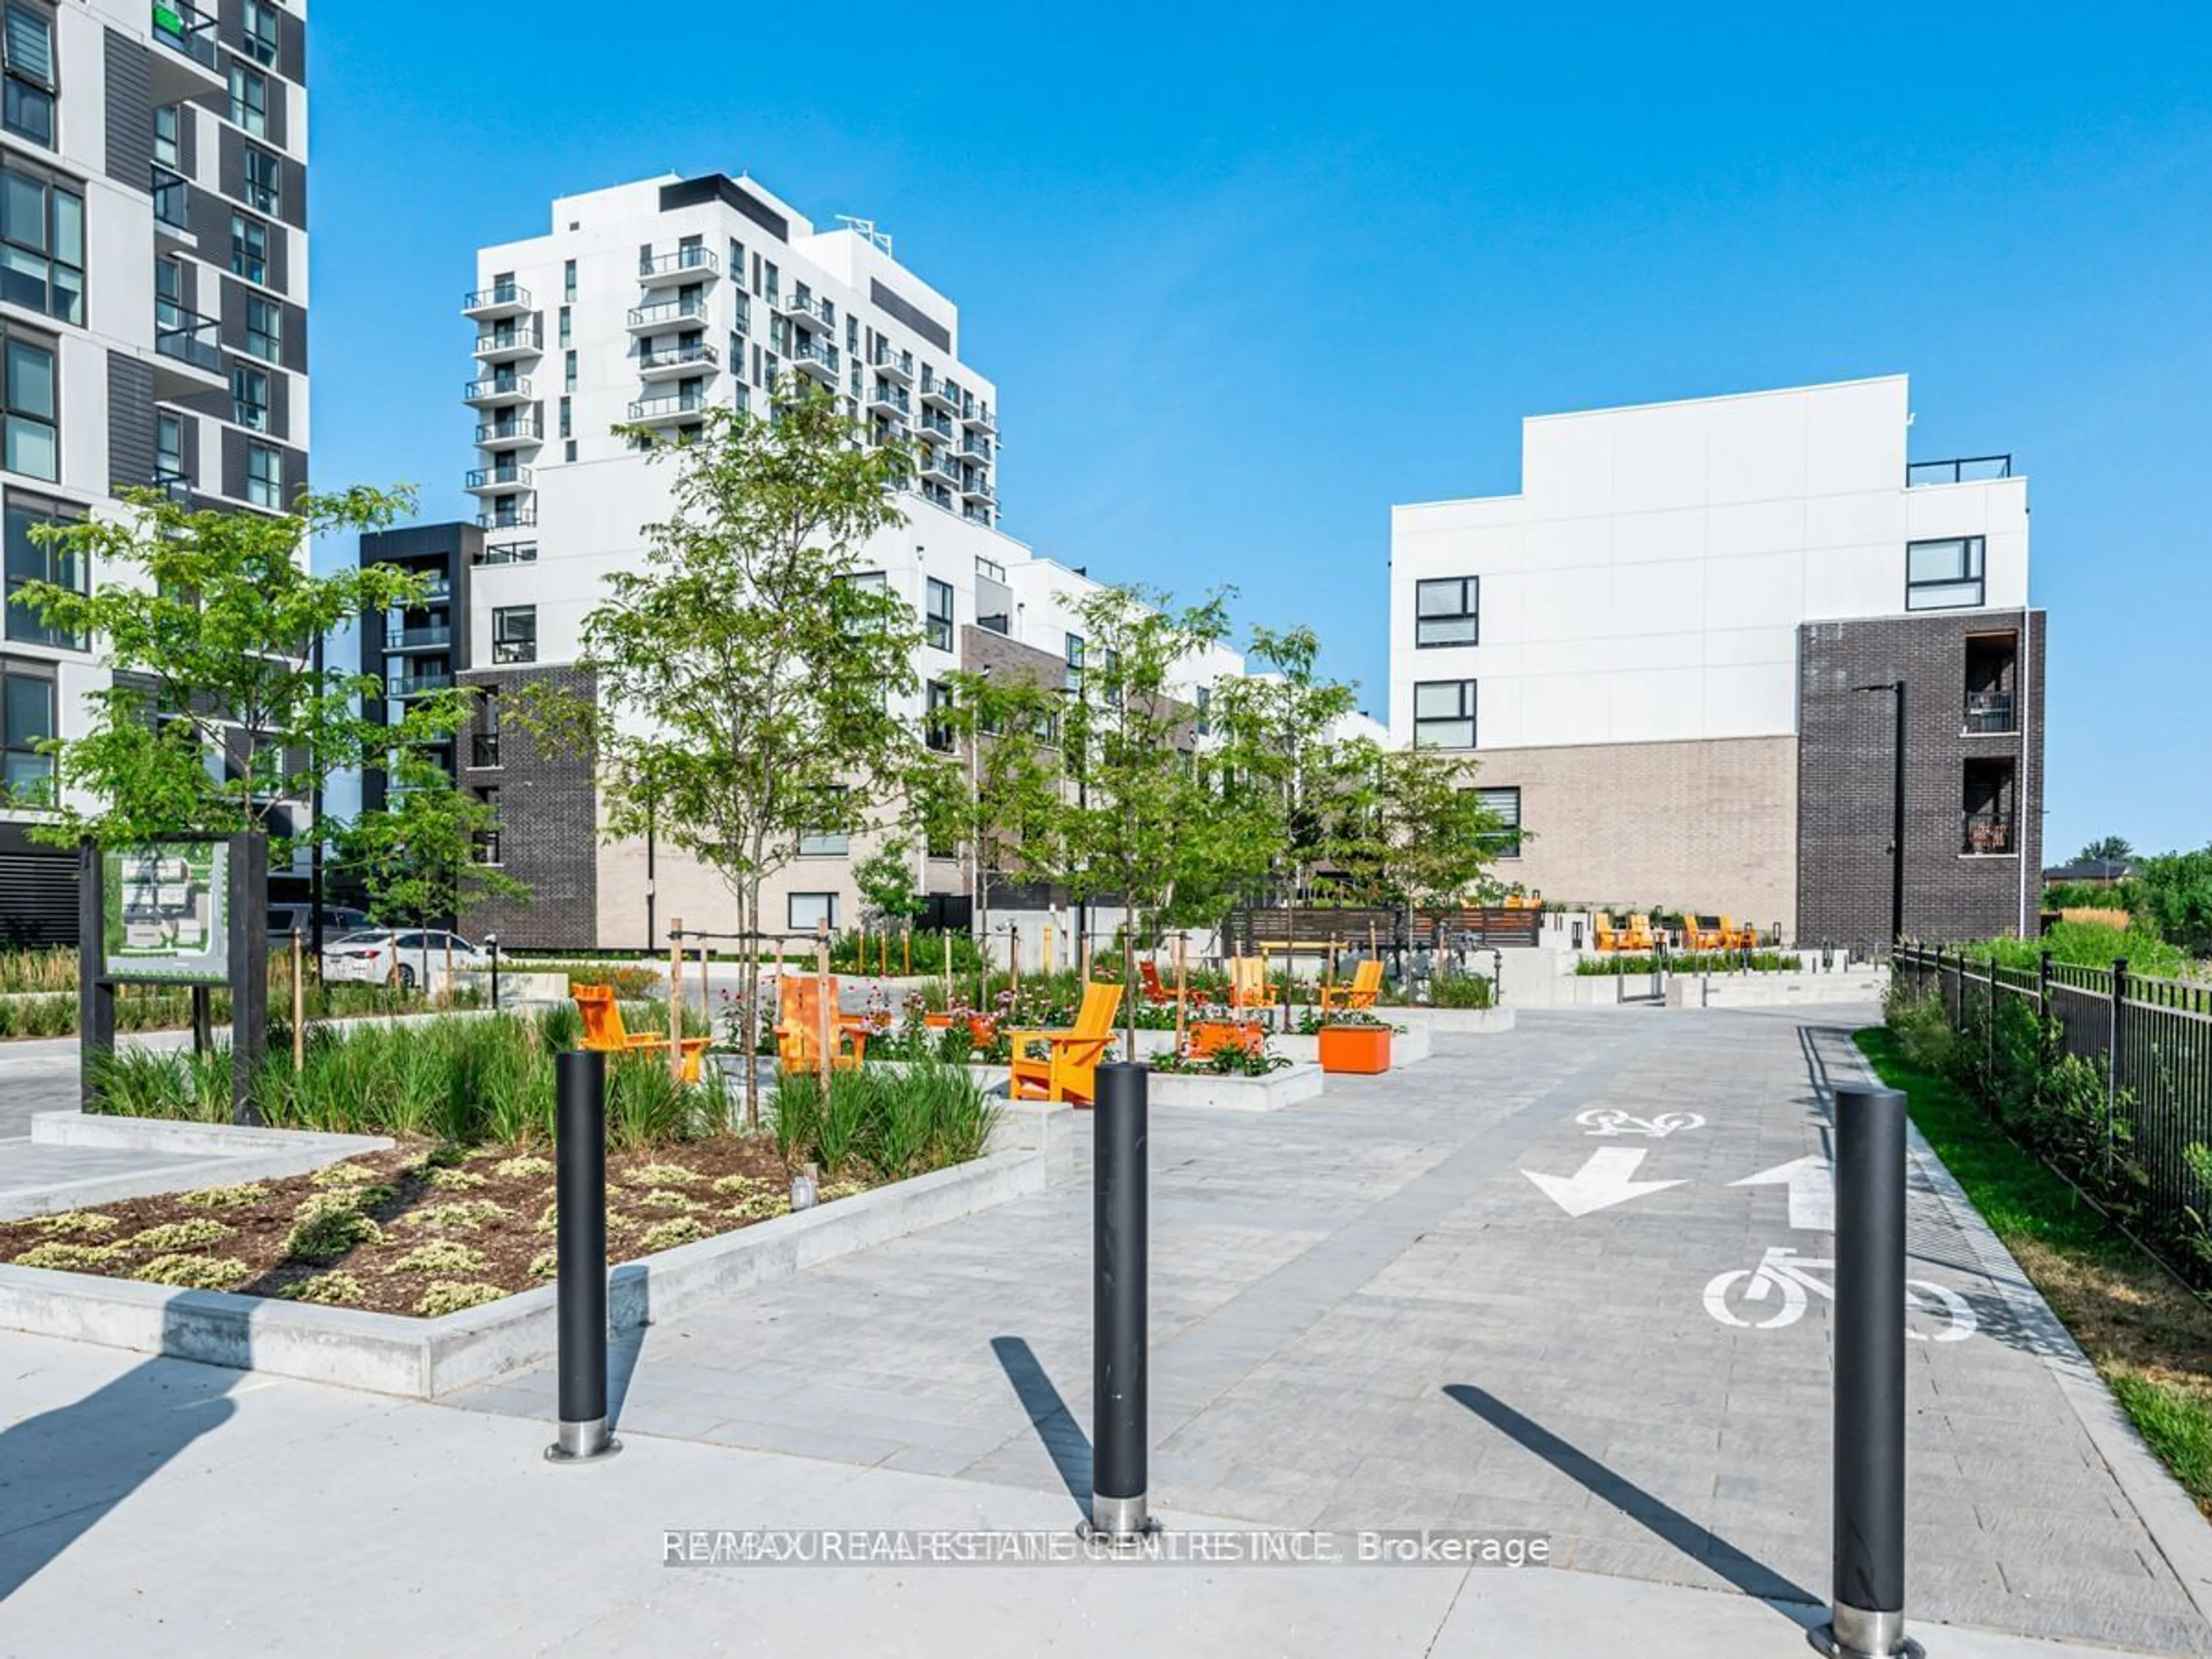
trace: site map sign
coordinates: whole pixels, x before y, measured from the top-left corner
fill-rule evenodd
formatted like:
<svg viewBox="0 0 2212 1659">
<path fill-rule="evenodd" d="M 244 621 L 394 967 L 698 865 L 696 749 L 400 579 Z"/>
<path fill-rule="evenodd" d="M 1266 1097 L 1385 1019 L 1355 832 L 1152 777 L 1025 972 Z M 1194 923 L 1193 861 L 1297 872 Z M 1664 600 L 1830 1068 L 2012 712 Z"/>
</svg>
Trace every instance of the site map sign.
<svg viewBox="0 0 2212 1659">
<path fill-rule="evenodd" d="M 228 869 L 226 844 L 219 841 L 155 843 L 143 848 L 106 851 L 104 855 L 104 972 L 110 980 L 225 983 L 228 978 Z"/>
</svg>

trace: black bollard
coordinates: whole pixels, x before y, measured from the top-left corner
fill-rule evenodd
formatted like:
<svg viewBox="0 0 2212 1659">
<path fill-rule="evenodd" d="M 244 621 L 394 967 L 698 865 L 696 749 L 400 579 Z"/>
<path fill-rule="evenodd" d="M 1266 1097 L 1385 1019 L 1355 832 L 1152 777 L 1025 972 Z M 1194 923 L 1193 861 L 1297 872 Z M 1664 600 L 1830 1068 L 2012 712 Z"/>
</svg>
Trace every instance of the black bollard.
<svg viewBox="0 0 2212 1659">
<path fill-rule="evenodd" d="M 1826 1650 L 1841 1659 L 1894 1659 L 1922 1651 L 1905 1633 L 1906 1097 L 1896 1090 L 1862 1085 L 1836 1091 L 1837 1184 L 1832 1624 L 1820 1634 Z"/>
<path fill-rule="evenodd" d="M 1150 1530 L 1147 1492 L 1147 1097 L 1149 1069 L 1140 1064 L 1109 1063 L 1098 1066 L 1095 1120 L 1093 1464 L 1092 1535 L 1109 1541 L 1129 1540 Z"/>
<path fill-rule="evenodd" d="M 599 1051 L 571 1050 L 556 1055 L 556 1177 L 558 1438 L 545 1455 L 556 1462 L 582 1462 L 610 1455 L 620 1449 L 607 1422 L 607 1294 L 605 1130 L 605 1056 Z"/>
</svg>

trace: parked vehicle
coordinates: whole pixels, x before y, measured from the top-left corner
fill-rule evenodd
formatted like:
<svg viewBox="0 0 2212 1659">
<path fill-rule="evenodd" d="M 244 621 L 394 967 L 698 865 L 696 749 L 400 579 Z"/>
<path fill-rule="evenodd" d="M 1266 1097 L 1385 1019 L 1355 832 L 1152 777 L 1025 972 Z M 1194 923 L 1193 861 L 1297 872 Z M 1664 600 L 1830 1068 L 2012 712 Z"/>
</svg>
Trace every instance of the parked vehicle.
<svg viewBox="0 0 2212 1659">
<path fill-rule="evenodd" d="M 395 984 L 407 991 L 421 987 L 443 989 L 443 978 L 449 966 L 454 973 L 489 968 L 491 957 L 465 938 L 441 930 L 369 929 L 355 932 L 326 946 L 323 957 L 324 981 Z"/>
<path fill-rule="evenodd" d="M 270 904 L 267 912 L 267 933 L 272 946 L 289 939 L 295 927 L 304 937 L 313 938 L 314 906 L 305 902 L 276 902 Z M 321 913 L 325 940 L 368 928 L 371 921 L 365 912 L 354 908 L 325 905 Z"/>
</svg>

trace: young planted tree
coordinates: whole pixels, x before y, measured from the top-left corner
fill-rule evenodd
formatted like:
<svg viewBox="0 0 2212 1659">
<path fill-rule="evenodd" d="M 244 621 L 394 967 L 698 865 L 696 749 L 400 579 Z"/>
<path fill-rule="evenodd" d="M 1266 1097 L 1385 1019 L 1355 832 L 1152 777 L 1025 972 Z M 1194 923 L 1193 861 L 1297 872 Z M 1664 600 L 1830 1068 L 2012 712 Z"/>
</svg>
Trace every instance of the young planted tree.
<svg viewBox="0 0 2212 1659">
<path fill-rule="evenodd" d="M 1398 907 L 1406 915 L 1406 937 L 1413 937 L 1413 918 L 1419 908 L 1453 907 L 1479 895 L 1490 884 L 1489 867 L 1521 835 L 1486 806 L 1471 783 L 1472 766 L 1425 749 L 1386 750 L 1364 738 L 1346 744 L 1342 761 L 1346 782 L 1331 833 L 1330 855 L 1354 890 L 1372 902 Z"/>
<path fill-rule="evenodd" d="M 33 803 L 47 810 L 34 835 L 63 845 L 88 836 L 104 845 L 137 845 L 173 836 L 274 830 L 283 805 L 309 799 L 335 772 L 360 767 L 393 739 L 393 729 L 363 715 L 358 704 L 381 690 L 376 678 L 320 665 L 314 642 L 365 611 L 420 601 L 424 579 L 382 565 L 313 575 L 302 556 L 307 538 L 380 528 L 413 504 L 412 492 L 361 489 L 301 497 L 289 514 L 187 509 L 152 491 L 126 491 L 131 514 L 35 531 L 58 580 L 26 582 L 13 596 L 60 638 L 88 642 L 116 672 L 111 688 L 91 695 L 92 722 L 83 736 L 52 744 L 58 788 Z M 277 836 L 277 853 L 289 853 L 290 838 Z M 100 578 L 88 592 L 85 572 Z"/>
<path fill-rule="evenodd" d="M 854 863 L 853 875 L 865 912 L 887 927 L 909 921 L 924 909 L 924 896 L 916 886 L 913 842 L 902 836 L 895 835 L 882 842 L 876 851 Z"/>
<path fill-rule="evenodd" d="M 1194 710 L 1175 695 L 1200 657 L 1228 633 L 1224 598 L 1220 595 L 1179 611 L 1168 611 L 1166 597 L 1133 588 L 1107 588 L 1090 596 L 1079 608 L 1086 645 L 1079 696 L 1070 702 L 1067 741 L 1081 759 L 1082 800 L 1060 808 L 1069 884 L 1077 897 L 1089 902 L 1110 893 L 1124 908 L 1123 965 L 1127 1058 L 1135 1055 L 1134 940 L 1142 921 L 1157 918 L 1174 903 L 1180 878 L 1206 879 L 1223 865 L 1218 802 L 1201 781 L 1194 757 Z"/>
<path fill-rule="evenodd" d="M 772 420 L 711 408 L 696 440 L 656 447 L 654 459 L 673 470 L 672 517 L 645 528 L 649 549 L 639 567 L 611 574 L 605 599 L 584 619 L 579 666 L 593 676 L 597 702 L 518 687 L 510 716 L 550 739 L 588 743 L 601 775 L 604 832 L 612 839 L 641 836 L 649 826 L 716 872 L 734 902 L 739 930 L 754 944 L 767 934 L 760 898 L 765 880 L 795 858 L 803 836 L 875 830 L 880 803 L 901 799 L 916 744 L 896 705 L 917 689 L 911 659 L 922 637 L 912 608 L 882 584 L 857 581 L 859 550 L 872 532 L 901 520 L 889 491 L 906 465 L 898 451 L 867 449 L 828 396 L 810 389 L 779 403 Z M 758 951 L 744 952 L 744 1006 L 759 1007 Z M 747 1112 L 757 1121 L 757 1081 L 747 1069 Z"/>
</svg>

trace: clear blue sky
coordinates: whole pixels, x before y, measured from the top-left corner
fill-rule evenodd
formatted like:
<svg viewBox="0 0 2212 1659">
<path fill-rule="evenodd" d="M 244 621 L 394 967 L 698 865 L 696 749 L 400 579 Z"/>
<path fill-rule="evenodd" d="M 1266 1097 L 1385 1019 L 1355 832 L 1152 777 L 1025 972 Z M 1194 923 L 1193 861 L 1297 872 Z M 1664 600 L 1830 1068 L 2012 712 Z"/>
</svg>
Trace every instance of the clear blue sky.
<svg viewBox="0 0 2212 1659">
<path fill-rule="evenodd" d="M 313 422 L 319 482 L 421 483 L 426 517 L 467 512 L 469 327 L 456 310 L 477 245 L 543 231 L 552 196 L 661 172 L 750 171 L 818 222 L 862 214 L 894 233 L 900 258 L 962 307 L 964 354 L 1001 387 L 1007 531 L 1093 573 L 1190 592 L 1216 579 L 1237 585 L 1247 618 L 1320 628 L 1331 668 L 1383 712 L 1389 504 L 1516 489 L 1522 415 L 1904 371 L 1913 375 L 1917 457 L 2012 452 L 2033 480 L 2034 599 L 2051 611 L 2047 851 L 2055 858 L 2107 831 L 2150 850 L 2212 841 L 2206 737 L 2212 586 L 2202 501 L 2212 438 L 2212 15 L 2197 8 L 1832 8 L 1123 6 L 1071 27 L 1059 7 L 852 5 L 735 15 L 727 6 L 662 0 L 649 15 L 556 0 L 456 26 L 452 5 L 348 3 L 313 14 Z"/>
</svg>

